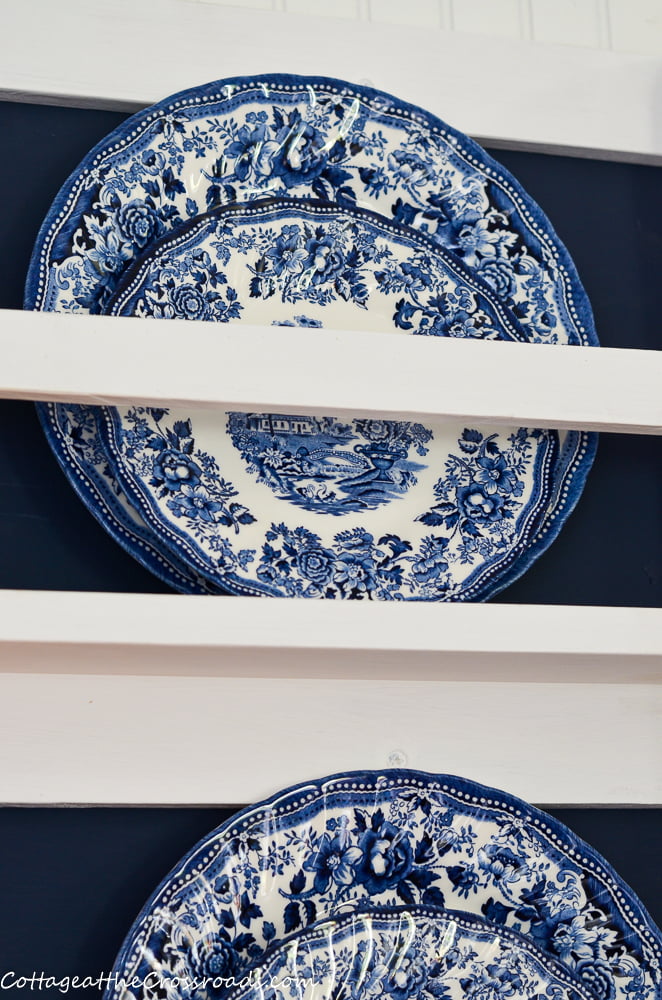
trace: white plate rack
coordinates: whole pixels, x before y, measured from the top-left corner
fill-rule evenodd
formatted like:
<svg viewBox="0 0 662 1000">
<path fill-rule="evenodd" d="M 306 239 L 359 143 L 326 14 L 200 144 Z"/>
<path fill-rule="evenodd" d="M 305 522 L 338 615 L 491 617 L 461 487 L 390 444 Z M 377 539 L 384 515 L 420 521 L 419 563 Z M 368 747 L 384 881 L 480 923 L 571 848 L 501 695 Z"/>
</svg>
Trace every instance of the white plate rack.
<svg viewBox="0 0 662 1000">
<path fill-rule="evenodd" d="M 120 594 L 4 591 L 0 593 L 0 803 L 228 805 L 255 800 L 299 780 L 346 769 L 401 766 L 463 774 L 542 804 L 662 805 L 662 609 L 545 606 L 377 604 Z M 178 323 L 5 311 L 0 314 L 0 397 L 116 404 L 133 401 L 251 410 L 452 419 L 644 434 L 662 434 L 662 353 L 400 337 L 393 334 L 297 330 L 186 323 L 186 340 L 208 362 L 194 371 L 180 365 Z M 171 15 L 158 17 L 152 0 L 128 4 L 35 1 L 4 8 L 0 46 L 9 55 L 0 74 L 0 96 L 78 105 L 130 107 L 220 75 L 287 69 L 364 79 L 436 110 L 421 88 L 415 53 L 397 63 L 389 57 L 402 33 L 373 25 L 365 72 L 349 64 L 358 41 L 336 49 L 343 26 L 325 17 L 322 65 L 310 66 L 309 46 L 322 19 L 291 17 L 274 66 L 273 35 L 279 15 L 187 0 L 162 0 Z M 631 116 L 608 135 L 602 117 L 590 114 L 590 100 L 610 102 L 603 96 L 585 97 L 564 125 L 520 103 L 508 128 L 500 106 L 470 129 L 520 145 L 534 143 L 655 160 L 655 139 Z M 649 61 L 633 56 L 631 76 L 621 76 L 625 57 L 614 55 L 603 79 L 647 95 Z M 156 19 L 155 72 L 131 62 L 134 33 L 149 16 Z M 207 38 L 211 27 L 233 40 L 213 70 Z M 173 39 L 187 31 L 191 54 L 172 59 Z M 536 46 L 543 65 L 552 47 Z M 370 379 L 365 379 L 363 357 L 370 359 Z M 469 385 L 460 375 L 471 365 Z"/>
</svg>

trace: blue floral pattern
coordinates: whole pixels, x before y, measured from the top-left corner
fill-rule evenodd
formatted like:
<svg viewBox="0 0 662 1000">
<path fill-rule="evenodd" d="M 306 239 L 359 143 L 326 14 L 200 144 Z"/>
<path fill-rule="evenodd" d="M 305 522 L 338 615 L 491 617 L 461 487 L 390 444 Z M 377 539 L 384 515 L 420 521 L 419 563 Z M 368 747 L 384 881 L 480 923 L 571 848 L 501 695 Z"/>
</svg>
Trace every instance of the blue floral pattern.
<svg viewBox="0 0 662 1000">
<path fill-rule="evenodd" d="M 595 1000 L 653 1000 L 660 995 L 661 936 L 636 898 L 599 856 L 563 826 L 514 797 L 459 778 L 406 771 L 348 773 L 293 788 L 238 814 L 194 848 L 155 892 L 125 942 L 113 971 L 128 980 L 155 970 L 166 977 L 190 974 L 192 965 L 211 962 L 240 976 L 259 959 L 265 949 L 320 919 L 361 906 L 431 906 L 462 910 L 523 934 L 544 953 L 565 966 Z M 470 995 L 486 990 L 508 996 L 512 985 L 496 969 L 489 982 L 477 973 Z M 141 1000 L 146 996 L 139 986 L 127 991 Z M 452 960 L 460 969 L 459 956 L 451 948 Z M 106 1000 L 115 1000 L 120 991 L 110 991 Z"/>
<path fill-rule="evenodd" d="M 571 284 L 576 280 L 563 264 L 555 236 L 532 225 L 518 188 L 465 141 L 465 148 L 444 124 L 380 94 L 330 81 L 272 77 L 209 87 L 202 103 L 198 91 L 133 120 L 124 140 L 99 153 L 75 181 L 65 217 L 59 219 L 49 237 L 43 288 L 34 304 L 41 308 L 101 312 L 128 265 L 155 239 L 193 217 L 222 205 L 274 195 L 312 196 L 341 205 L 371 207 L 395 221 L 423 231 L 485 279 L 532 332 L 533 339 L 549 343 L 587 342 L 586 332 L 571 304 Z M 298 260 L 296 251 L 290 259 L 287 236 L 282 236 L 269 261 L 275 273 Z"/>
<path fill-rule="evenodd" d="M 433 443 L 433 433 L 418 423 L 356 419 L 352 427 L 327 417 L 228 413 L 227 435 L 217 443 L 213 428 L 206 437 L 214 442 L 214 452 L 195 444 L 197 418 L 180 414 L 173 420 L 168 410 L 134 407 L 109 414 L 106 441 L 121 484 L 143 508 L 146 518 L 166 538 L 169 531 L 204 575 L 230 591 L 295 597 L 388 600 L 456 600 L 474 594 L 517 554 L 547 504 L 548 466 L 554 459 L 557 438 L 553 432 L 521 429 L 507 436 L 464 428 L 453 451 L 443 450 L 444 474 L 420 494 L 414 470 L 427 472 L 426 465 L 407 460 L 412 444 L 422 457 Z M 292 523 L 271 520 L 271 507 L 262 493 L 260 511 L 240 499 L 245 493 L 225 477 L 230 441 L 238 451 L 249 475 L 300 510 L 311 512 L 318 520 Z M 395 498 L 402 504 L 407 496 L 409 504 L 404 513 L 407 535 L 392 530 L 376 535 L 368 520 L 356 523 L 356 516 Z M 338 531 L 333 527 L 335 517 L 354 514 L 354 526 Z M 329 530 L 319 523 L 320 514 L 332 515 Z M 351 451 L 337 447 L 356 440 Z M 241 549 L 234 542 L 241 532 Z M 254 487 L 247 492 L 257 500 Z"/>
<path fill-rule="evenodd" d="M 249 205 L 233 206 L 203 215 L 156 244 L 129 272 L 106 307 L 109 314 L 149 317 L 278 323 L 273 317 L 278 306 L 286 306 L 287 318 L 281 322 L 291 325 L 289 306 L 304 304 L 317 310 L 316 317 L 301 315 L 301 326 L 365 327 L 366 318 L 356 312 L 369 310 L 372 327 L 426 335 L 527 341 L 527 334 L 511 313 L 501 305 L 495 293 L 452 256 L 423 235 L 392 224 L 369 212 L 314 201 L 302 202 L 289 199 L 274 199 Z"/>
<path fill-rule="evenodd" d="M 239 494 L 232 483 L 220 476 L 218 465 L 213 456 L 196 448 L 191 421 L 176 420 L 171 426 L 161 424 L 168 411 L 164 409 L 137 407 L 130 411 L 128 419 L 129 428 L 124 433 L 125 456 L 133 464 L 137 474 L 149 477 L 149 484 L 160 499 L 164 499 L 167 509 L 182 522 L 187 532 L 201 540 L 216 540 L 221 527 L 230 529 L 232 533 L 239 534 L 241 527 L 257 520 L 246 506 L 234 499 Z M 238 565 L 244 568 L 253 559 L 253 553 L 241 552 L 235 556 Z"/>
<path fill-rule="evenodd" d="M 563 966 L 518 934 L 464 913 L 429 907 L 378 908 L 323 920 L 296 934 L 272 951 L 245 975 L 243 984 L 231 992 L 232 1000 L 331 1000 L 336 997 L 403 1000 L 505 1000 L 512 997 L 533 998 L 547 996 L 562 1000 L 591 1000 L 591 992 Z"/>
</svg>

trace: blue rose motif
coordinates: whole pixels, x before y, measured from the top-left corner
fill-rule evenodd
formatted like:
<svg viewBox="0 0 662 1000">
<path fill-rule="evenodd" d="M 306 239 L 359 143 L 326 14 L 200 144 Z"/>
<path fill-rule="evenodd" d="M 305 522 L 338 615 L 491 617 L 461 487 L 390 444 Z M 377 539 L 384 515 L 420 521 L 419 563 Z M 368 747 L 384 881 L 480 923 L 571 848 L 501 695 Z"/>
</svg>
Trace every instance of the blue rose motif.
<svg viewBox="0 0 662 1000">
<path fill-rule="evenodd" d="M 153 176 L 158 176 L 163 170 L 166 163 L 165 156 L 161 153 L 147 148 L 141 155 L 141 162 L 147 172 Z"/>
<path fill-rule="evenodd" d="M 272 160 L 272 174 L 280 178 L 283 184 L 288 188 L 309 183 L 322 173 L 328 162 L 328 152 L 325 148 L 325 139 L 323 134 L 310 125 L 303 126 L 301 122 L 294 120 L 289 127 L 282 130 L 277 134 L 276 152 Z"/>
<path fill-rule="evenodd" d="M 325 832 L 321 837 L 316 853 L 309 856 L 303 863 L 304 870 L 315 872 L 314 887 L 315 892 L 320 893 L 324 892 L 332 881 L 341 886 L 351 885 L 354 881 L 355 875 L 355 867 L 362 857 L 362 850 L 358 847 L 348 846 L 346 836 L 342 834 L 332 838 Z"/>
<path fill-rule="evenodd" d="M 143 201 L 134 200 L 121 207 L 117 215 L 117 225 L 123 237 L 142 249 L 157 236 L 160 228 L 158 218 L 155 211 Z"/>
<path fill-rule="evenodd" d="M 386 441 L 390 438 L 391 432 L 391 425 L 390 421 L 375 419 L 356 420 L 356 429 L 370 440 L 375 442 Z"/>
<path fill-rule="evenodd" d="M 428 963 L 422 956 L 418 954 L 415 948 L 411 947 L 403 954 L 398 955 L 397 965 L 390 972 L 383 985 L 385 992 L 397 1000 L 408 1000 L 412 997 L 419 997 L 428 980 Z"/>
<path fill-rule="evenodd" d="M 377 894 L 394 888 L 411 872 L 413 865 L 412 849 L 407 835 L 388 821 L 383 821 L 377 830 L 366 830 L 359 842 L 363 857 L 357 871 L 357 881 L 364 885 L 369 894 Z"/>
<path fill-rule="evenodd" d="M 469 485 L 458 488 L 457 493 L 458 505 L 464 516 L 478 524 L 489 524 L 502 519 L 501 509 L 504 503 L 503 498 L 497 493 L 489 493 L 483 484 L 474 481 Z"/>
<path fill-rule="evenodd" d="M 184 484 L 193 485 L 199 483 L 202 471 L 189 455 L 174 449 L 164 449 L 155 459 L 153 467 L 153 473 L 156 480 L 161 483 L 170 491 L 178 491 Z"/>
<path fill-rule="evenodd" d="M 227 158 L 236 160 L 235 167 L 235 173 L 238 179 L 242 181 L 246 180 L 252 168 L 258 166 L 265 144 L 266 134 L 266 127 L 262 122 L 252 128 L 248 125 L 241 126 L 235 140 L 225 149 Z"/>
<path fill-rule="evenodd" d="M 312 546 L 299 552 L 297 556 L 297 567 L 301 575 L 318 586 L 323 586 L 331 581 L 333 575 L 335 558 L 334 553 L 320 547 Z"/>
<path fill-rule="evenodd" d="M 440 575 L 448 571 L 449 565 L 443 556 L 443 549 L 428 556 L 415 561 L 412 565 L 412 575 L 419 584 L 424 585 L 438 579 Z"/>
<path fill-rule="evenodd" d="M 306 241 L 306 249 L 309 255 L 304 266 L 310 275 L 312 284 L 320 284 L 328 281 L 332 281 L 341 274 L 345 267 L 345 258 L 338 248 L 336 239 L 329 235 L 319 238 L 312 238 Z"/>
<path fill-rule="evenodd" d="M 475 481 L 483 486 L 487 494 L 493 494 L 498 490 L 504 493 L 512 493 L 517 481 L 516 473 L 509 469 L 502 455 L 495 457 L 483 456 L 477 459 L 478 470 L 475 477 Z"/>
<path fill-rule="evenodd" d="M 509 262 L 499 259 L 486 258 L 481 261 L 480 265 L 477 269 L 480 275 L 483 279 L 497 294 L 499 298 L 503 299 L 511 296 L 515 290 L 515 279 L 512 266 Z"/>
<path fill-rule="evenodd" d="M 217 937 L 213 939 L 207 939 L 196 942 L 190 951 L 190 961 L 192 978 L 200 980 L 207 979 L 205 992 L 214 997 L 219 997 L 226 993 L 229 985 L 226 981 L 233 978 L 235 974 L 241 971 L 241 964 L 235 949 L 227 942 Z"/>
<path fill-rule="evenodd" d="M 208 315 L 208 303 L 202 292 L 194 284 L 186 283 L 170 289 L 169 300 L 173 308 L 175 317 L 189 319 L 206 319 Z"/>
<path fill-rule="evenodd" d="M 374 541 L 374 536 L 370 533 L 361 528 L 357 528 L 350 532 L 345 532 L 338 536 L 338 541 L 340 541 L 344 549 L 348 551 L 359 551 L 371 549 Z"/>
<path fill-rule="evenodd" d="M 586 958 L 577 962 L 574 971 L 576 976 L 581 979 L 590 992 L 599 1000 L 614 1000 L 616 991 L 613 972 L 609 964 L 602 959 Z"/>
</svg>

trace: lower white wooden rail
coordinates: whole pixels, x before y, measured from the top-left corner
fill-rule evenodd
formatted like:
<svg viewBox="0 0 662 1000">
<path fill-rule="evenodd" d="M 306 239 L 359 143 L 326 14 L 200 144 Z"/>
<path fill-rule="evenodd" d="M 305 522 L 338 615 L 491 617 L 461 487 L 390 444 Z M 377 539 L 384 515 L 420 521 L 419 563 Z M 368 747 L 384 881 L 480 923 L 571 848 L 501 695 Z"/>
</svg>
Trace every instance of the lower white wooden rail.
<svg viewBox="0 0 662 1000">
<path fill-rule="evenodd" d="M 284 785 L 340 770 L 405 766 L 464 775 L 543 804 L 662 805 L 662 612 L 652 609 L 583 608 L 461 604 L 427 605 L 139 595 L 7 592 L 0 592 L 0 702 L 2 717 L 0 748 L 0 801 L 17 803 L 232 804 L 257 800 Z"/>
<path fill-rule="evenodd" d="M 3 734 L 0 744 L 0 802 L 11 803 L 226 805 L 255 801 L 288 784 L 343 770 L 403 766 L 464 775 L 540 804 L 662 805 L 662 766 L 659 735 L 662 712 L 661 685 L 462 682 L 408 681 L 406 657 L 402 657 L 402 680 L 254 679 L 220 677 L 0 674 Z"/>
</svg>

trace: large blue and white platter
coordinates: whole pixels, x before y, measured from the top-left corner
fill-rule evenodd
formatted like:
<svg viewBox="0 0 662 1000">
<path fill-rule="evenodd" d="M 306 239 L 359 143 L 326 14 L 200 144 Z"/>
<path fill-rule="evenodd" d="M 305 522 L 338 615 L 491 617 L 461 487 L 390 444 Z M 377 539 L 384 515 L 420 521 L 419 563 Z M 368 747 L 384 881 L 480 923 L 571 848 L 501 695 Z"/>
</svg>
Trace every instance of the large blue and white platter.
<svg viewBox="0 0 662 1000">
<path fill-rule="evenodd" d="M 330 199 L 344 205 L 359 205 L 426 233 L 484 279 L 526 327 L 528 339 L 539 343 L 596 344 L 590 308 L 569 256 L 545 216 L 509 174 L 465 136 L 423 111 L 374 90 L 323 78 L 273 75 L 220 81 L 173 96 L 131 118 L 95 148 L 63 186 L 44 223 L 34 251 L 25 296 L 26 309 L 102 313 L 132 261 L 166 233 L 214 206 L 275 195 Z M 171 552 L 162 550 L 149 525 L 140 524 L 103 458 L 99 460 L 94 410 L 45 404 L 40 413 L 54 452 L 78 492 L 104 526 L 143 563 L 178 589 L 203 591 L 207 585 Z M 579 497 L 595 450 L 596 436 L 572 432 L 562 434 L 548 513 L 528 549 L 529 562 L 552 541 Z"/>
<path fill-rule="evenodd" d="M 408 907 L 383 907 L 322 920 L 268 951 L 263 960 L 252 967 L 244 983 L 231 992 L 231 1000 L 330 1000 L 341 997 L 405 1000 L 466 1000 L 473 997 L 491 1000 L 501 997 L 548 997 L 557 1000 L 594 1000 L 586 985 L 566 967 L 536 947 L 529 938 L 464 912 L 417 906 Z M 224 984 L 211 978 L 206 987 L 195 988 L 204 979 L 190 972 L 191 990 L 186 983 L 180 996 L 213 996 Z"/>
<path fill-rule="evenodd" d="M 196 845 L 167 876 L 141 911 L 118 956 L 106 1000 L 152 997 L 150 973 L 157 975 L 167 996 L 167 983 L 187 976 L 240 977 L 272 947 L 316 921 L 366 906 L 431 906 L 463 910 L 520 933 L 574 975 L 595 1000 L 659 1000 L 662 936 L 637 898 L 600 855 L 559 822 L 509 794 L 457 777 L 396 769 L 384 772 L 350 772 L 295 786 L 237 814 Z"/>
<path fill-rule="evenodd" d="M 108 455 L 121 486 L 167 550 L 230 593 L 277 596 L 427 600 L 481 599 L 500 588 L 502 578 L 516 570 L 548 508 L 559 436 L 553 431 L 372 419 L 342 419 L 266 413 L 226 413 L 129 406 L 105 411 Z M 107 306 L 108 314 L 308 326 L 353 329 L 489 339 L 526 340 L 525 332 L 496 297 L 493 289 L 425 236 L 365 211 L 321 202 L 284 199 L 229 207 L 204 215 L 160 241 L 130 271 Z"/>
</svg>

